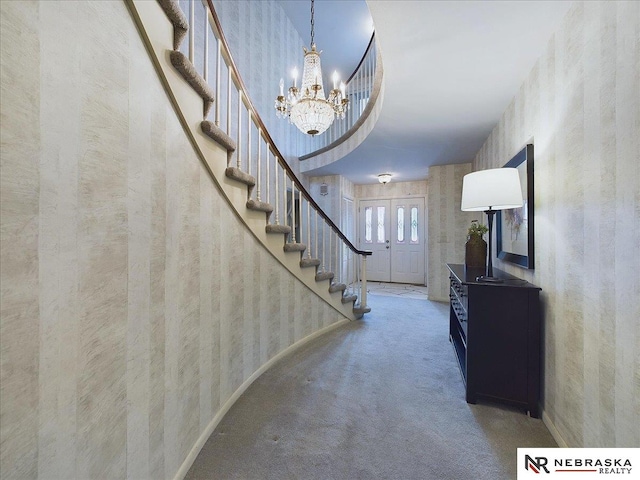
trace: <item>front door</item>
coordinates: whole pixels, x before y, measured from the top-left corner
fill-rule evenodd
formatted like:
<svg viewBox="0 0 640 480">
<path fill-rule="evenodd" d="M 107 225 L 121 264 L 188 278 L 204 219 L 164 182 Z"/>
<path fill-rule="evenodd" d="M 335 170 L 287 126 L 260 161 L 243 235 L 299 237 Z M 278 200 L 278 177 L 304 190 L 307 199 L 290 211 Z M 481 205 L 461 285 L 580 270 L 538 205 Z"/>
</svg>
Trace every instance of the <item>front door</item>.
<svg viewBox="0 0 640 480">
<path fill-rule="evenodd" d="M 367 278 L 372 281 L 391 282 L 390 255 L 390 200 L 360 201 L 360 248 L 363 250 L 369 250 L 373 252 L 371 256 L 367 259 Z"/>
<path fill-rule="evenodd" d="M 361 200 L 359 209 L 360 223 L 359 236 L 361 249 L 374 252 L 367 261 L 367 278 L 373 281 L 407 283 L 424 284 L 425 279 L 424 272 L 424 197 L 387 200 Z"/>
<path fill-rule="evenodd" d="M 424 268 L 425 264 L 424 225 L 424 198 L 420 197 L 410 198 L 395 199 L 391 201 L 391 235 L 392 239 L 391 248 L 391 281 L 401 283 L 425 284 Z"/>
</svg>

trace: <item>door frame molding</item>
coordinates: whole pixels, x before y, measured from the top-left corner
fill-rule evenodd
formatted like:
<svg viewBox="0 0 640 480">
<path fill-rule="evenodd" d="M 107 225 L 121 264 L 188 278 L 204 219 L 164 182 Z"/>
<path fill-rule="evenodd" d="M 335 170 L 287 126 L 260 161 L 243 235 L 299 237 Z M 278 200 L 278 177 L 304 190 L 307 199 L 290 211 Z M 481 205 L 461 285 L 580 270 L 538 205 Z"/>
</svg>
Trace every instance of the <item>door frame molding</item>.
<svg viewBox="0 0 640 480">
<path fill-rule="evenodd" d="M 362 201 L 390 200 L 410 198 L 422 198 L 424 207 L 423 217 L 424 227 L 423 233 L 424 237 L 423 245 L 424 251 L 424 276 L 423 285 L 427 286 L 427 278 L 428 250 L 427 245 L 428 241 L 427 220 L 428 213 L 427 196 L 426 194 L 409 194 L 405 195 L 397 195 L 365 197 L 361 197 L 354 199 L 357 203 L 356 210 L 356 245 L 361 245 L 361 226 L 360 222 L 361 204 Z"/>
</svg>

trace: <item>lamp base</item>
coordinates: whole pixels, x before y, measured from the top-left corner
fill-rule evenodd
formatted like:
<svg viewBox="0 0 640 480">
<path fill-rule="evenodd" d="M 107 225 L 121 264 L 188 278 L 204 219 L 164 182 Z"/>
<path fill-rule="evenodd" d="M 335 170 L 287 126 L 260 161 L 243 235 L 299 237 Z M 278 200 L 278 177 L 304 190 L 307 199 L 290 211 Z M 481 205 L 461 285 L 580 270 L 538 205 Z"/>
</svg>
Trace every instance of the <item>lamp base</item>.
<svg viewBox="0 0 640 480">
<path fill-rule="evenodd" d="M 504 283 L 504 280 L 500 278 L 491 276 L 478 276 L 477 278 L 476 276 L 476 281 L 480 282 L 491 283 Z"/>
</svg>

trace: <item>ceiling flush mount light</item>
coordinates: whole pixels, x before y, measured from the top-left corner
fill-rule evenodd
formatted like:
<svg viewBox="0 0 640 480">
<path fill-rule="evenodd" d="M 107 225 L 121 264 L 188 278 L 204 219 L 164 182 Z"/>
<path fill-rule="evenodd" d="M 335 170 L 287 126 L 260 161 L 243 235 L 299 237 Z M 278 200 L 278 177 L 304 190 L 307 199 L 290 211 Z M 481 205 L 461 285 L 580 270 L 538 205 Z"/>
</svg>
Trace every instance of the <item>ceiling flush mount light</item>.
<svg viewBox="0 0 640 480">
<path fill-rule="evenodd" d="M 311 49 L 307 50 L 304 46 L 304 63 L 300 89 L 297 86 L 297 80 L 298 72 L 295 68 L 292 73 L 294 83 L 289 87 L 287 96 L 284 95 L 284 80 L 280 80 L 280 92 L 275 101 L 276 115 L 280 118 L 288 118 L 302 132 L 313 136 L 325 132 L 331 125 L 335 117 L 343 120 L 348 104 L 348 100 L 345 95 L 345 84 L 341 81 L 338 89 L 338 75 L 335 71 L 332 78 L 333 87 L 327 100 L 325 96 L 323 84 L 320 57 L 321 51 L 317 51 L 314 41 L 314 0 L 311 0 Z"/>
<path fill-rule="evenodd" d="M 379 174 L 378 177 L 378 181 L 382 184 L 386 184 L 390 182 L 392 175 L 388 173 L 383 173 L 385 174 Z"/>
<path fill-rule="evenodd" d="M 497 210 L 501 210 L 522 207 L 523 199 L 518 170 L 514 168 L 497 168 L 473 172 L 464 176 L 461 203 L 461 211 L 484 211 L 488 218 L 489 237 L 488 260 L 486 268 L 486 275 L 476 279 L 479 281 L 499 283 L 501 279 L 493 277 L 492 258 L 492 233 L 493 219 Z"/>
</svg>

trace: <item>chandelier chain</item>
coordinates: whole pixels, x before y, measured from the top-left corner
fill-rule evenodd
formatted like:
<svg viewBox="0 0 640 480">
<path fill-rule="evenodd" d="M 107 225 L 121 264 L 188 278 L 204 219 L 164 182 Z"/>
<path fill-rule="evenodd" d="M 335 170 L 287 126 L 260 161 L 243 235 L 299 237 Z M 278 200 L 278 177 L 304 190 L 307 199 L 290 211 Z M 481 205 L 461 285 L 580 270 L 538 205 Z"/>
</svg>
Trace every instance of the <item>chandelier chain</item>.
<svg viewBox="0 0 640 480">
<path fill-rule="evenodd" d="M 311 0 L 311 40 L 310 47 L 312 47 L 314 43 L 314 0 Z"/>
</svg>

